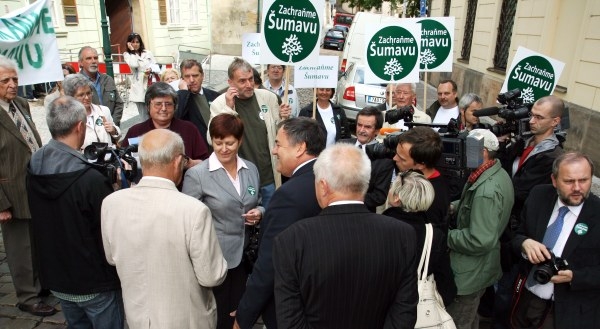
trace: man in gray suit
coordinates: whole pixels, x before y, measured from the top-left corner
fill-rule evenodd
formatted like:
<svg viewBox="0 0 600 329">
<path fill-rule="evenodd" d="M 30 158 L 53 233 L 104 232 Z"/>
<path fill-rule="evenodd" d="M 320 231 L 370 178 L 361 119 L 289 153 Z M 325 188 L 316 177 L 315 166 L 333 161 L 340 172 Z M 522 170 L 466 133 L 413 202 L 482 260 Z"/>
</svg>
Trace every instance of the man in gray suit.
<svg viewBox="0 0 600 329">
<path fill-rule="evenodd" d="M 32 154 L 41 147 L 41 139 L 31 118 L 29 106 L 26 100 L 17 96 L 18 78 L 16 65 L 6 57 L 0 56 L 0 116 L 0 153 L 2 157 L 0 164 L 0 223 L 2 231 L 7 259 L 18 301 L 18 308 L 37 316 L 48 316 L 57 312 L 54 308 L 42 302 L 38 295 L 41 288 L 35 271 L 33 267 L 30 228 L 30 214 L 25 183 L 26 168 Z"/>
<path fill-rule="evenodd" d="M 216 307 L 214 297 L 210 288 L 222 284 L 228 268 L 217 239 L 209 209 L 195 198 L 179 192 L 175 186 L 180 183 L 187 160 L 182 139 L 178 134 L 167 129 L 154 129 L 144 135 L 139 146 L 139 157 L 145 174 L 139 184 L 132 188 L 118 191 L 105 198 L 102 206 L 101 217 L 103 244 L 107 261 L 116 266 L 121 283 L 127 322 L 130 328 L 147 328 L 151 326 L 158 328 L 214 328 L 216 324 Z"/>
</svg>

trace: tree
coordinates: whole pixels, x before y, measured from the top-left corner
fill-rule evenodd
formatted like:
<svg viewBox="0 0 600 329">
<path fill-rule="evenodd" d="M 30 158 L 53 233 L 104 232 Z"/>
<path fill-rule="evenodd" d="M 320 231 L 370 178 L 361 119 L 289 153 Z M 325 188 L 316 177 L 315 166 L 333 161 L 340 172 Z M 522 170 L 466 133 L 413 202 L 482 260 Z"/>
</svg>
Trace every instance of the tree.
<svg viewBox="0 0 600 329">
<path fill-rule="evenodd" d="M 521 96 L 523 103 L 527 104 L 534 103 L 535 101 L 535 97 L 532 86 L 527 88 L 523 89 Z"/>
<path fill-rule="evenodd" d="M 432 49 L 426 49 L 420 53 L 420 61 L 422 66 L 423 64 L 424 68 L 424 69 L 428 69 L 428 65 L 433 64 L 437 58 L 436 58 L 435 54 L 430 50 Z"/>
<path fill-rule="evenodd" d="M 282 53 L 289 56 L 289 58 L 288 62 L 292 63 L 292 56 L 298 55 L 303 49 L 303 48 L 300 42 L 295 34 L 293 34 L 289 37 L 285 39 L 287 40 L 283 43 L 282 48 Z"/>
<path fill-rule="evenodd" d="M 390 76 L 392 81 L 394 81 L 394 76 L 402 72 L 403 71 L 403 67 L 402 67 L 400 62 L 398 62 L 396 58 L 393 58 L 388 61 L 384 67 L 384 72 L 385 74 Z"/>
</svg>

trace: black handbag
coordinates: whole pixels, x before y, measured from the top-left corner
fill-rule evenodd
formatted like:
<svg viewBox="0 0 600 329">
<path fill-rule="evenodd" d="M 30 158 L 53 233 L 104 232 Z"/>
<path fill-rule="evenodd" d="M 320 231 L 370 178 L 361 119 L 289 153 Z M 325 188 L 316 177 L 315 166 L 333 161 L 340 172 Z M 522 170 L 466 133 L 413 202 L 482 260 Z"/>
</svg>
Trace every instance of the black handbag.
<svg viewBox="0 0 600 329">
<path fill-rule="evenodd" d="M 253 266 L 256 261 L 258 257 L 259 236 L 260 230 L 259 225 L 249 226 L 249 240 L 243 251 L 242 262 L 248 274 L 252 273 Z"/>
</svg>

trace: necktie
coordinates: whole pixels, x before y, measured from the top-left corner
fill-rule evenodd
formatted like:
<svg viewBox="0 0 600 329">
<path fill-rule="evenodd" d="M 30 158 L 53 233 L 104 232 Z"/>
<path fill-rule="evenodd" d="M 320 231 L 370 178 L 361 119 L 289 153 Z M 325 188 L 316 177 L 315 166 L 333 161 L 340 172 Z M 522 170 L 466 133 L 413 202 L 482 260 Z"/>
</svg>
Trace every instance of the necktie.
<svg viewBox="0 0 600 329">
<path fill-rule="evenodd" d="M 543 243 L 549 250 L 553 249 L 560 234 L 564 223 L 564 219 L 565 215 L 569 212 L 568 206 L 563 206 L 559 208 L 557 219 L 547 228 L 543 239 Z"/>
<path fill-rule="evenodd" d="M 20 132 L 30 148 L 33 154 L 39 147 L 23 116 L 20 111 L 19 112 L 11 101 L 9 104 L 9 111 L 14 122 L 17 128 Z"/>
<path fill-rule="evenodd" d="M 543 239 L 543 243 L 547 248 L 548 250 L 552 251 L 561 232 L 564 222 L 564 218 L 569 211 L 568 206 L 563 206 L 559 208 L 557 219 L 551 224 L 547 228 Z M 535 281 L 533 276 L 534 270 L 532 270 L 529 275 L 526 283 L 527 287 L 533 287 L 537 282 Z"/>
</svg>

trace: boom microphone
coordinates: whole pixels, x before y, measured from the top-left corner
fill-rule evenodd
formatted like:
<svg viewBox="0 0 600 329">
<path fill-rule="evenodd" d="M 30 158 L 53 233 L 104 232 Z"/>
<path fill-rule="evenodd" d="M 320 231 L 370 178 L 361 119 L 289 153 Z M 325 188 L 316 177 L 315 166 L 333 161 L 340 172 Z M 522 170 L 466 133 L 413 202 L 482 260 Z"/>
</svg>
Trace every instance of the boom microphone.
<svg viewBox="0 0 600 329">
<path fill-rule="evenodd" d="M 490 108 L 485 108 L 478 110 L 474 111 L 473 114 L 476 117 L 489 116 L 498 114 L 500 110 L 500 108 L 496 107 L 488 107 Z"/>
</svg>

